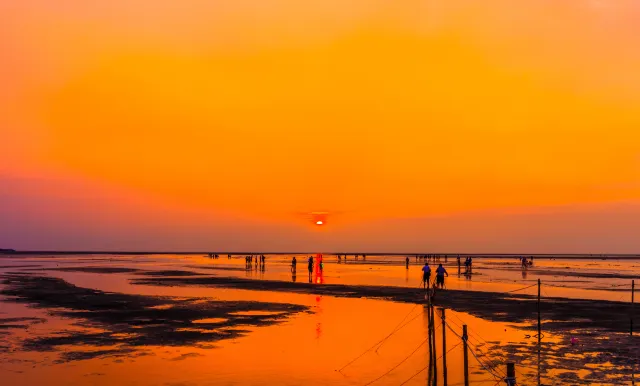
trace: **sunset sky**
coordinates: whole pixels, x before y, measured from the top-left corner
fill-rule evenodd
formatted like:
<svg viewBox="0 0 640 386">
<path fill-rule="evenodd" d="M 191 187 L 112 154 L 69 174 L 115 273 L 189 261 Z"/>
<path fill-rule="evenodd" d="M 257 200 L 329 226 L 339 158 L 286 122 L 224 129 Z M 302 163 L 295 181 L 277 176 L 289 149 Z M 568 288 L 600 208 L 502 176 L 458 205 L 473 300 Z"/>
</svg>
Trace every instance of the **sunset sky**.
<svg viewBox="0 0 640 386">
<path fill-rule="evenodd" d="M 640 2 L 633 0 L 466 0 L 232 0 L 127 0 L 100 1 L 0 0 L 0 248 L 83 250 L 218 250 L 418 252 L 513 252 L 640 253 Z M 324 226 L 314 226 L 310 212 L 328 212 Z"/>
</svg>

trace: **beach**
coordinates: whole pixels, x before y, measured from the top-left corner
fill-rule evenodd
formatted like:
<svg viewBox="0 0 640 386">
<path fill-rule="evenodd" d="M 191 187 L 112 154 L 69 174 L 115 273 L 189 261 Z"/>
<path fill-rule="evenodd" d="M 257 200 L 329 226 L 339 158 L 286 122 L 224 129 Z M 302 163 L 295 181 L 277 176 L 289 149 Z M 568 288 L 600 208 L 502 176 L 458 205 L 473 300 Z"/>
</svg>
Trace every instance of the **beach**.
<svg viewBox="0 0 640 386">
<path fill-rule="evenodd" d="M 297 273 L 292 274 L 289 255 L 265 255 L 265 264 L 247 266 L 243 256 L 211 258 L 205 255 L 45 254 L 41 255 L 6 255 L 0 258 L 0 336 L 0 370 L 10 385 L 51 384 L 109 384 L 156 385 L 263 384 L 267 378 L 278 384 L 424 384 L 429 376 L 427 368 L 429 323 L 425 293 L 420 284 L 422 261 L 411 257 L 408 269 L 404 257 L 379 255 L 338 260 L 334 255 L 323 255 L 323 270 L 308 275 L 305 255 L 298 255 Z M 459 274 L 455 257 L 439 258 L 449 273 L 445 288 L 434 297 L 438 384 L 443 384 L 443 328 L 447 344 L 447 374 L 449 386 L 463 382 L 462 324 L 469 329 L 469 375 L 472 385 L 494 385 L 504 377 L 507 363 L 516 363 L 518 385 L 591 384 L 613 385 L 630 384 L 638 367 L 640 337 L 630 335 L 630 321 L 639 313 L 631 307 L 631 282 L 637 275 L 640 260 L 572 258 L 536 257 L 534 266 L 523 271 L 516 258 L 475 257 L 472 275 Z M 538 279 L 540 287 L 541 340 L 537 341 Z M 446 322 L 442 324 L 440 307 L 446 309 Z"/>
</svg>

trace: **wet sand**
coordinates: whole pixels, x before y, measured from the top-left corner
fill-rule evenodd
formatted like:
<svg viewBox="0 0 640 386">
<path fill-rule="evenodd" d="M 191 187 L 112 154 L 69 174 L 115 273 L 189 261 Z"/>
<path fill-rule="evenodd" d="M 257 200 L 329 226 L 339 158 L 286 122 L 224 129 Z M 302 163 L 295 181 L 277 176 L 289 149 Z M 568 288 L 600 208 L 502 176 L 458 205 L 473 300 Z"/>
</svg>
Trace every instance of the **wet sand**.
<svg viewBox="0 0 640 386">
<path fill-rule="evenodd" d="M 360 286 L 329 284 L 297 283 L 279 281 L 218 277 L 173 278 L 164 277 L 134 280 L 134 284 L 174 286 L 213 286 L 251 290 L 292 292 L 358 298 L 372 298 L 411 303 L 425 304 L 425 291 L 421 289 L 411 289 L 404 287 L 376 286 Z M 625 332 L 629 330 L 630 308 L 626 303 L 619 302 L 557 298 L 544 298 L 539 305 L 545 320 L 543 328 L 553 326 L 554 330 L 571 330 L 584 327 L 597 328 L 614 332 Z M 538 301 L 536 296 L 524 294 L 452 290 L 438 290 L 434 301 L 437 306 L 449 308 L 490 320 L 517 323 L 529 322 L 537 318 Z M 634 310 L 635 319 L 639 317 L 640 313 Z"/>
<path fill-rule="evenodd" d="M 340 264 L 326 260 L 324 275 L 313 275 L 313 283 L 307 283 L 307 270 L 300 269 L 293 283 L 287 257 L 268 257 L 266 269 L 245 269 L 240 259 L 143 255 L 130 259 L 120 256 L 95 261 L 84 256 L 32 256 L 8 261 L 0 271 L 0 337 L 0 374 L 12 385 L 42 384 L 44 378 L 53 386 L 90 383 L 97 385 L 122 384 L 149 385 L 264 384 L 266 379 L 274 379 L 279 384 L 311 384 L 362 385 L 383 376 L 376 384 L 402 384 L 425 365 L 426 347 L 417 346 L 426 335 L 424 290 L 407 285 L 421 266 L 413 263 L 408 271 L 397 260 Z M 478 263 L 477 276 L 447 279 L 449 289 L 437 293 L 436 305 L 447 308 L 449 329 L 443 329 L 452 350 L 449 355 L 450 385 L 461 382 L 460 325 L 469 325 L 472 356 L 472 384 L 494 385 L 507 360 L 516 362 L 521 386 L 536 384 L 539 373 L 543 384 L 608 385 L 629 384 L 640 354 L 639 336 L 629 337 L 630 303 L 615 300 L 619 292 L 556 288 L 574 297 L 543 295 L 541 306 L 543 339 L 541 363 L 537 363 L 537 306 L 536 287 L 520 290 L 535 283 L 536 272 L 564 272 L 558 268 L 566 264 L 577 274 L 574 285 L 594 287 L 591 280 L 611 280 L 610 276 L 590 277 L 595 271 L 585 267 L 595 263 L 598 273 L 634 276 L 636 263 L 552 262 L 529 271 L 529 280 L 504 280 L 502 274 L 513 275 L 513 261 Z M 426 372 L 412 379 L 408 384 L 425 384 Z M 591 294 L 604 299 L 590 299 Z"/>
<path fill-rule="evenodd" d="M 31 307 L 53 309 L 52 314 L 57 316 L 81 319 L 84 326 L 98 327 L 104 330 L 98 333 L 78 331 L 53 337 L 29 338 L 24 344 L 26 349 L 38 351 L 51 351 L 61 346 L 113 346 L 118 347 L 110 350 L 78 351 L 65 351 L 59 361 L 68 361 L 108 356 L 125 356 L 132 352 L 132 346 L 141 346 L 161 343 L 170 346 L 199 345 L 237 337 L 248 331 L 240 326 L 257 326 L 273 324 L 295 313 L 308 310 L 304 306 L 280 303 L 214 301 L 206 299 L 175 300 L 176 298 L 139 296 L 111 293 L 77 287 L 59 279 L 41 276 L 19 275 L 5 275 L 2 283 L 4 287 L 0 294 L 10 297 L 15 302 L 28 303 Z M 9 318 L 4 320 L 15 324 L 4 324 L 5 328 L 26 327 L 14 322 L 25 321 L 29 318 Z M 202 322 L 209 319 L 215 322 Z"/>
</svg>

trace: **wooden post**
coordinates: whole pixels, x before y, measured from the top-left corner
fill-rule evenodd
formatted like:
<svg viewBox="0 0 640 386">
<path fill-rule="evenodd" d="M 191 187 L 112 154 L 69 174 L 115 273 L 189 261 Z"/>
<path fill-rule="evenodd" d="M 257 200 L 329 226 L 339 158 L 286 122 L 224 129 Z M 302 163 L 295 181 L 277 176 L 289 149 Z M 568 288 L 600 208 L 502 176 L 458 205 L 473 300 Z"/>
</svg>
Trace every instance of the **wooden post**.
<svg viewBox="0 0 640 386">
<path fill-rule="evenodd" d="M 541 358 L 541 319 L 540 308 L 541 286 L 541 282 L 539 278 L 538 281 L 538 298 L 537 303 L 538 325 L 538 385 L 540 386 L 541 384 L 541 376 L 540 372 Z"/>
<path fill-rule="evenodd" d="M 440 308 L 441 314 L 442 336 L 442 349 L 443 355 L 442 353 L 443 367 L 443 386 L 447 386 L 447 368 L 446 355 L 447 351 L 446 344 L 446 329 L 445 312 L 445 308 Z"/>
<path fill-rule="evenodd" d="M 541 333 L 541 320 L 540 307 L 541 287 L 541 282 L 539 278 L 538 280 L 538 293 L 537 304 L 538 324 L 538 342 L 540 345 Z"/>
<path fill-rule="evenodd" d="M 468 338 L 467 331 L 467 325 L 463 325 L 463 333 L 462 337 L 463 341 L 464 361 L 464 384 L 465 386 L 469 386 L 468 364 L 468 347 L 467 342 Z"/>
<path fill-rule="evenodd" d="M 631 301 L 630 320 L 630 336 L 633 337 L 633 320 L 634 302 L 635 284 L 635 280 L 632 280 Z"/>
<path fill-rule="evenodd" d="M 516 381 L 515 364 L 513 363 L 507 363 L 507 368 L 505 381 L 507 385 L 508 386 L 514 386 L 516 385 Z"/>
<path fill-rule="evenodd" d="M 437 386 L 437 348 L 435 330 L 435 309 L 432 303 L 431 305 L 431 320 L 433 339 L 433 359 L 434 373 L 433 386 Z"/>
<path fill-rule="evenodd" d="M 428 334 L 429 354 L 429 358 L 428 377 L 428 381 L 427 386 L 431 386 L 432 382 L 433 372 L 432 373 L 433 367 L 433 353 L 432 330 L 433 326 L 431 322 L 430 311 L 431 305 L 429 296 L 428 305 L 428 310 L 427 308 L 428 316 Z"/>
</svg>

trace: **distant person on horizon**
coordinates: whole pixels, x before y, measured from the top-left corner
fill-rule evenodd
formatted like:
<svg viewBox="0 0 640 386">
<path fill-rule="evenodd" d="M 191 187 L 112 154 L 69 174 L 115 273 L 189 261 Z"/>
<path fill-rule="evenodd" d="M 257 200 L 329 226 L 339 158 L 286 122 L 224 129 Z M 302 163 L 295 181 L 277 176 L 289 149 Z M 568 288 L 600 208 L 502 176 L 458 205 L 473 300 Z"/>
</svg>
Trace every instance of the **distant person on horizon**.
<svg viewBox="0 0 640 386">
<path fill-rule="evenodd" d="M 444 281 L 445 273 L 448 278 L 448 273 L 444 267 L 440 263 L 438 267 L 436 270 L 436 286 L 438 286 L 439 285 L 442 290 L 444 287 Z"/>
<path fill-rule="evenodd" d="M 425 263 L 422 269 L 423 274 L 422 283 L 424 288 L 427 288 L 430 284 L 431 269 L 428 262 L 425 262 Z"/>
<path fill-rule="evenodd" d="M 410 260 L 408 256 L 406 258 L 406 269 L 409 269 L 409 266 Z"/>
<path fill-rule="evenodd" d="M 313 258 L 311 255 L 308 259 L 308 270 L 310 283 L 312 280 L 312 276 L 314 264 Z"/>
<path fill-rule="evenodd" d="M 297 260 L 295 256 L 293 256 L 291 263 L 291 270 L 294 274 L 296 272 L 297 268 Z"/>
</svg>

